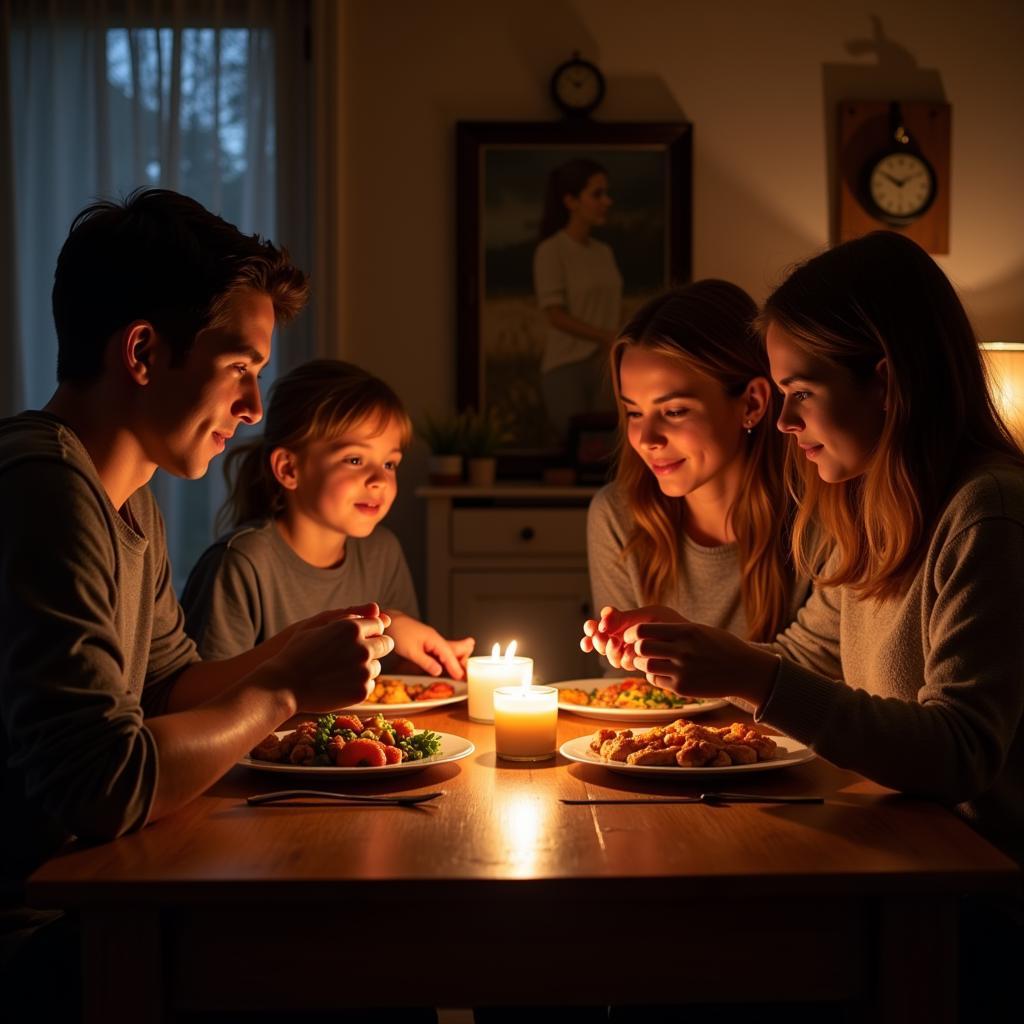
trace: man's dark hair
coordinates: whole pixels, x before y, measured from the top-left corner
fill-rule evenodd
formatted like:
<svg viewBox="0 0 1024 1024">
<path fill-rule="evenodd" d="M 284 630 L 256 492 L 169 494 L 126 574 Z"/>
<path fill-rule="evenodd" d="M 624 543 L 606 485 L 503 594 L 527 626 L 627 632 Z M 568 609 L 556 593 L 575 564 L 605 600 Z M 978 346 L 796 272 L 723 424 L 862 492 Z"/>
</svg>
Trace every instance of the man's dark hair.
<svg viewBox="0 0 1024 1024">
<path fill-rule="evenodd" d="M 248 236 L 192 199 L 169 190 L 143 189 L 130 194 L 123 202 L 97 201 L 77 215 L 57 260 L 52 301 L 58 344 L 57 381 L 87 381 L 101 374 L 106 343 L 114 332 L 137 320 L 149 321 L 171 347 L 173 363 L 180 365 L 199 330 L 217 325 L 232 297 L 243 288 L 263 292 L 272 300 L 277 322 L 286 323 L 299 312 L 309 296 L 307 276 L 290 262 L 287 252 L 256 235 Z"/>
</svg>

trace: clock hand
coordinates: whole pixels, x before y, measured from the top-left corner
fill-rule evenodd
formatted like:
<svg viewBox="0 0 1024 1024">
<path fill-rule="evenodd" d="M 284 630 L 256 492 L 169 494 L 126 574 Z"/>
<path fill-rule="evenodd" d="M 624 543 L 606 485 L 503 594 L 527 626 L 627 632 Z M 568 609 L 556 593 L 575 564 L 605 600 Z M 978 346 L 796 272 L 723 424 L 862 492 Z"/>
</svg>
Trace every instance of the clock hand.
<svg viewBox="0 0 1024 1024">
<path fill-rule="evenodd" d="M 891 182 L 898 187 L 902 187 L 903 182 L 891 175 L 886 172 L 881 172 L 883 176 L 887 178 Z"/>
</svg>

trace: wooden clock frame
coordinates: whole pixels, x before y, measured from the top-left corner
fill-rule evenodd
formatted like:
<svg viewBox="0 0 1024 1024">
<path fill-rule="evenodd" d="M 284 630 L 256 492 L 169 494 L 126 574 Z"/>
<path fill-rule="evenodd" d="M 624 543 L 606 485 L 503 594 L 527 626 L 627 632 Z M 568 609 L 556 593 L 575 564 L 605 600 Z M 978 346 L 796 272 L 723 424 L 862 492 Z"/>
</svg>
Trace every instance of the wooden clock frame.
<svg viewBox="0 0 1024 1024">
<path fill-rule="evenodd" d="M 900 101 L 900 108 L 904 125 L 916 148 L 934 169 L 936 190 L 934 201 L 918 219 L 905 226 L 893 225 L 870 212 L 863 203 L 863 183 L 866 165 L 894 146 L 890 118 L 891 102 L 847 100 L 839 104 L 839 193 L 838 214 L 839 242 L 846 241 L 879 229 L 897 231 L 913 239 L 930 253 L 944 254 L 949 252 L 951 106 L 945 103 L 916 101 Z"/>
</svg>

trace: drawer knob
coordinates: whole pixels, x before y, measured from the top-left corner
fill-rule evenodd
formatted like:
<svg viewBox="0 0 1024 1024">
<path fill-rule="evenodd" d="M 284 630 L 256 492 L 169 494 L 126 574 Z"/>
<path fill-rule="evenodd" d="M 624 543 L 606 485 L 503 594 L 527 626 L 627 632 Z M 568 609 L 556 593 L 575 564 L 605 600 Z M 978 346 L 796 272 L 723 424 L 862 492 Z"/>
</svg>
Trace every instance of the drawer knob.
<svg viewBox="0 0 1024 1024">
<path fill-rule="evenodd" d="M 520 539 L 526 542 L 531 541 L 535 536 L 535 531 L 533 527 L 529 526 L 524 526 L 520 532 Z"/>
</svg>

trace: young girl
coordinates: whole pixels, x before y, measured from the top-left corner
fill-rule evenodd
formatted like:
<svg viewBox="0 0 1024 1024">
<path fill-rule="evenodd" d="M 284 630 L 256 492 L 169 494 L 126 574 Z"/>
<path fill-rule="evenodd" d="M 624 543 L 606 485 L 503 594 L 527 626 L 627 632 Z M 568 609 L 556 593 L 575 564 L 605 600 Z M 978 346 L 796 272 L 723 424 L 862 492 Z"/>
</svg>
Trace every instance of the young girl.
<svg viewBox="0 0 1024 1024">
<path fill-rule="evenodd" d="M 541 382 L 548 417 L 560 438 L 564 440 L 570 417 L 575 414 L 611 408 L 611 396 L 607 389 L 607 352 L 620 322 L 623 280 L 610 246 L 592 236 L 592 229 L 604 226 L 611 203 L 608 174 L 599 163 L 579 157 L 556 167 L 548 177 L 543 215 L 533 265 L 534 283 L 538 304 L 547 319 L 547 337 L 541 364 Z"/>
<path fill-rule="evenodd" d="M 977 341 L 957 295 L 935 262 L 913 242 L 895 233 L 879 232 L 827 251 L 797 268 L 769 299 L 760 318 L 775 383 L 785 398 L 777 427 L 790 438 L 787 465 L 804 494 L 793 532 L 797 563 L 808 570 L 829 544 L 833 548 L 805 610 L 770 648 L 749 646 L 723 630 L 673 620 L 661 609 L 627 612 L 616 624 L 625 663 L 662 685 L 703 696 L 736 695 L 754 702 L 759 718 L 813 747 L 821 756 L 885 785 L 952 804 L 969 823 L 1020 860 L 1024 853 L 1024 457 L 993 406 Z"/>
<path fill-rule="evenodd" d="M 224 470 L 233 487 L 220 519 L 231 530 L 203 554 L 190 574 L 182 599 L 188 629 L 204 658 L 223 659 L 248 649 L 300 619 L 322 610 L 376 602 L 391 618 L 390 632 L 398 655 L 430 674 L 462 678 L 464 664 L 475 643 L 471 638 L 449 641 L 417 619 L 418 609 L 410 574 L 398 541 L 387 528 L 378 528 L 397 494 L 397 468 L 411 434 L 410 421 L 397 395 L 382 381 L 350 363 L 316 359 L 279 378 L 271 393 L 263 436 L 231 451 Z"/>
<path fill-rule="evenodd" d="M 612 645 L 606 652 L 614 663 L 616 610 L 656 604 L 745 638 L 768 641 L 793 620 L 810 587 L 807 576 L 794 573 L 788 544 L 789 504 L 783 481 L 784 439 L 772 427 L 774 409 L 767 358 L 751 324 L 758 309 L 745 291 L 723 280 L 703 280 L 651 300 L 626 324 L 612 351 L 612 379 L 619 402 L 622 440 L 615 482 L 595 495 L 588 514 L 588 549 L 594 608 L 604 609 L 604 623 Z M 600 620 L 587 620 L 584 648 L 589 650 Z"/>
</svg>

